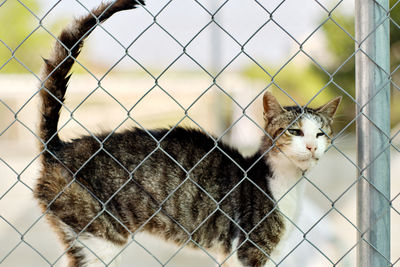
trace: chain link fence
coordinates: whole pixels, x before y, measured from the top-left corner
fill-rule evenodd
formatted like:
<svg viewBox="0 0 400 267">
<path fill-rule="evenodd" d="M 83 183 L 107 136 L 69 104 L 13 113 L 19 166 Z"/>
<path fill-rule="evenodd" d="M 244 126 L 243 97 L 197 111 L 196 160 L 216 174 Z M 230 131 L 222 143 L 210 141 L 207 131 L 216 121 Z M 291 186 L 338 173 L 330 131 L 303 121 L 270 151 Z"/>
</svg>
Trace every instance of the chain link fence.
<svg viewBox="0 0 400 267">
<path fill-rule="evenodd" d="M 154 2 L 149 0 L 146 6 L 114 17 L 95 31 L 76 63 L 59 127 L 59 133 L 63 139 L 99 132 L 99 125 L 113 133 L 135 126 L 145 129 L 169 126 L 186 126 L 199 128 L 251 155 L 263 134 L 261 96 L 267 90 L 272 90 L 287 105 L 316 105 L 338 94 L 345 97 L 338 116 L 335 135 L 325 157 L 314 170 L 304 176 L 298 183 L 307 185 L 303 211 L 282 257 L 274 262 L 281 266 L 400 266 L 400 246 L 396 240 L 400 227 L 400 121 L 398 73 L 399 66 L 397 36 L 400 31 L 400 6 L 397 1 L 354 1 L 325 1 L 311 0 L 300 3 L 293 0 L 267 1 L 248 0 L 204 1 L 199 0 L 181 1 L 175 0 Z M 0 16 L 7 22 L 0 31 L 0 137 L 0 264 L 6 266 L 60 266 L 64 264 L 66 251 L 60 246 L 32 197 L 32 189 L 38 173 L 40 151 L 36 148 L 39 141 L 36 134 L 38 114 L 39 57 L 50 50 L 50 42 L 54 41 L 63 22 L 56 19 L 65 11 L 86 13 L 97 4 L 78 0 L 43 2 L 15 0 L 5 0 L 0 3 Z M 121 252 L 123 266 L 210 266 L 220 263 L 214 255 L 201 246 L 196 252 L 186 248 L 187 243 L 195 241 L 189 239 L 182 247 L 173 247 L 147 235 L 133 234 L 128 244 Z M 11 24 L 19 25 L 29 17 L 20 37 Z M 125 28 L 135 28 L 128 35 Z M 269 58 L 274 64 L 265 63 Z"/>
</svg>

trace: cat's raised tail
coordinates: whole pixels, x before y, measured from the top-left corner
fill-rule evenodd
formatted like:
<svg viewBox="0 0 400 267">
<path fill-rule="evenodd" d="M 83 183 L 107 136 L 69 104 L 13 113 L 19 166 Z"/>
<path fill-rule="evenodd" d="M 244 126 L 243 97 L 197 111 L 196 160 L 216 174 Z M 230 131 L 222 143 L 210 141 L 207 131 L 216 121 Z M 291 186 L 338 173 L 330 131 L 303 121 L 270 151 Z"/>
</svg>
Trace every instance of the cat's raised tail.
<svg viewBox="0 0 400 267">
<path fill-rule="evenodd" d="M 117 0 L 109 3 L 104 3 L 90 12 L 88 15 L 75 19 L 70 26 L 63 30 L 56 41 L 51 55 L 49 59 L 44 59 L 45 64 L 43 69 L 42 78 L 42 82 L 39 89 L 42 102 L 41 110 L 42 114 L 39 129 L 39 135 L 41 139 L 41 149 L 47 149 L 51 150 L 55 149 L 59 146 L 61 141 L 58 135 L 57 128 L 60 111 L 64 101 L 64 98 L 70 76 L 69 73 L 81 49 L 86 38 L 96 27 L 100 23 L 106 20 L 115 13 L 124 10 L 132 9 L 144 4 L 144 0 Z"/>
</svg>

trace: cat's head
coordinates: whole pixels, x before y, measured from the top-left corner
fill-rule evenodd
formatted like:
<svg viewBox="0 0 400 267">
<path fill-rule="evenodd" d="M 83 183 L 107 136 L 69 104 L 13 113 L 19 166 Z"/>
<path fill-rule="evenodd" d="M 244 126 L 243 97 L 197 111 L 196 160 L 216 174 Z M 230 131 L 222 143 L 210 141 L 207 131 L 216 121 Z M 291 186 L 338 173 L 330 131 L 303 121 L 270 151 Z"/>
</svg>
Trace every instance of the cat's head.
<svg viewBox="0 0 400 267">
<path fill-rule="evenodd" d="M 333 117 L 341 100 L 341 97 L 337 97 L 325 104 L 317 108 L 304 107 L 303 109 L 297 106 L 288 106 L 282 107 L 274 96 L 270 93 L 266 92 L 263 97 L 264 116 L 265 124 L 265 130 L 274 141 L 268 140 L 269 146 L 273 145 L 270 155 L 279 157 L 283 156 L 287 158 L 301 170 L 305 171 L 314 166 L 325 151 L 331 141 Z M 267 136 L 266 139 L 271 139 Z"/>
</svg>

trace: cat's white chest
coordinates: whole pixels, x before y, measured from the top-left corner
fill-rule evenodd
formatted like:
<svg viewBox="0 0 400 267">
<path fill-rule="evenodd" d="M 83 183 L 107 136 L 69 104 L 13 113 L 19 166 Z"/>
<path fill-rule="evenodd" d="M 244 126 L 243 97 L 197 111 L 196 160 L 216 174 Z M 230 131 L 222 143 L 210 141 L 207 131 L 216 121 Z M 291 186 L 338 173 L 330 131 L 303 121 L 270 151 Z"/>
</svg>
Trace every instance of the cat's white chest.
<svg viewBox="0 0 400 267">
<path fill-rule="evenodd" d="M 299 216 L 304 190 L 305 183 L 301 180 L 302 173 L 291 164 L 284 165 L 284 162 L 280 162 L 280 165 L 275 165 L 274 174 L 270 179 L 270 189 L 273 196 L 277 203 L 278 208 L 282 215 L 284 221 L 285 229 L 277 246 L 273 251 L 271 257 L 277 264 L 280 260 L 285 252 L 284 249 L 290 235 L 294 228 Z M 274 263 L 270 266 L 275 266 Z M 270 264 L 274 262 L 269 261 Z"/>
<path fill-rule="evenodd" d="M 285 177 L 274 177 L 270 182 L 271 192 L 277 202 L 278 207 L 280 211 L 284 216 L 284 217 L 288 219 L 293 220 L 297 219 L 299 211 L 299 203 L 301 202 L 304 189 L 304 183 L 298 178 L 292 179 Z"/>
</svg>

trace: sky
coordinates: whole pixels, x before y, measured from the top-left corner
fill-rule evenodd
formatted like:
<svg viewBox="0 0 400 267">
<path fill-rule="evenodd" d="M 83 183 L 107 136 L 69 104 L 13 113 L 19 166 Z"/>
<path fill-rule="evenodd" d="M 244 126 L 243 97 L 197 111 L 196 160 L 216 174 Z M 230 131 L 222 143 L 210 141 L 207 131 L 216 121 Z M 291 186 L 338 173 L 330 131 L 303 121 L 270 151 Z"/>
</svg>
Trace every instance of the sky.
<svg viewBox="0 0 400 267">
<path fill-rule="evenodd" d="M 130 68 L 139 64 L 151 68 L 166 68 L 174 61 L 173 68 L 184 69 L 217 68 L 239 69 L 255 61 L 261 64 L 280 66 L 285 63 L 304 40 L 311 36 L 304 45 L 304 49 L 311 53 L 318 53 L 322 47 L 321 30 L 313 33 L 323 19 L 327 17 L 327 13 L 321 5 L 330 10 L 339 2 L 341 8 L 347 10 L 352 9 L 352 1 L 346 0 L 342 2 L 335 0 L 293 0 L 214 0 L 184 0 L 162 1 L 148 0 L 145 8 L 122 12 L 113 17 L 103 25 L 103 29 L 97 29 L 88 40 L 88 44 L 84 53 L 93 61 L 100 64 L 112 65 L 117 62 L 124 67 Z M 72 1 L 41 0 L 43 5 L 43 14 L 55 6 L 45 18 L 43 23 L 49 23 L 61 17 L 70 20 L 73 16 L 85 14 L 88 8 L 95 6 L 99 2 L 90 0 Z M 215 17 L 215 23 L 210 23 L 211 15 L 215 9 L 219 9 Z M 187 55 L 182 56 L 183 46 Z M 130 57 L 124 55 L 127 50 Z"/>
</svg>

